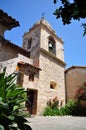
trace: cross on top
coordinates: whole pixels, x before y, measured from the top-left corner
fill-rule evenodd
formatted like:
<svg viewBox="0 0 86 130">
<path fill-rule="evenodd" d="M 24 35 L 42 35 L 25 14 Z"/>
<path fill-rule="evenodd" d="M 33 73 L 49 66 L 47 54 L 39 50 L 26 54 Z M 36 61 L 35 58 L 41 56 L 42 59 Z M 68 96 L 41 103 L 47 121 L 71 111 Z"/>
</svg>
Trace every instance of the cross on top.
<svg viewBox="0 0 86 130">
<path fill-rule="evenodd" d="M 42 13 L 42 18 L 44 18 L 45 14 L 45 12 Z"/>
</svg>

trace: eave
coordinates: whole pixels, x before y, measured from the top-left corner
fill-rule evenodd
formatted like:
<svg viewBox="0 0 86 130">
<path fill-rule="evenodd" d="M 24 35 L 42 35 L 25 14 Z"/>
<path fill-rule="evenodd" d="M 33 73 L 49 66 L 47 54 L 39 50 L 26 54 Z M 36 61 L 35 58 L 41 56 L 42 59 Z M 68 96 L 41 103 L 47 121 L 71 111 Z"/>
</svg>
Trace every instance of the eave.
<svg viewBox="0 0 86 130">
<path fill-rule="evenodd" d="M 10 16 L 8 16 L 8 14 L 4 12 L 4 11 L 0 9 L 0 24 L 8 28 L 9 30 L 13 28 L 14 27 L 20 26 L 18 21 L 15 20 L 17 19 L 15 19 Z"/>
</svg>

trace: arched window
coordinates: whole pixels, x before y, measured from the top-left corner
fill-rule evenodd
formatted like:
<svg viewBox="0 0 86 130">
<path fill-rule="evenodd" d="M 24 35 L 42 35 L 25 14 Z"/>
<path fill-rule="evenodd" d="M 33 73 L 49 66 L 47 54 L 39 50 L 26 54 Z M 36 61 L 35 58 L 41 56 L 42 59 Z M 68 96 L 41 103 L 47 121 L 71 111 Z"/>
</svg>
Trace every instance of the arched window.
<svg viewBox="0 0 86 130">
<path fill-rule="evenodd" d="M 48 48 L 49 52 L 50 52 L 56 55 L 56 45 L 55 41 L 52 36 L 49 36 L 48 44 Z"/>
<path fill-rule="evenodd" d="M 27 50 L 31 49 L 32 38 L 31 40 L 31 37 L 28 41 Z"/>
<path fill-rule="evenodd" d="M 57 87 L 57 86 L 56 82 L 52 81 L 50 83 L 50 88 L 52 89 L 56 89 Z"/>
</svg>

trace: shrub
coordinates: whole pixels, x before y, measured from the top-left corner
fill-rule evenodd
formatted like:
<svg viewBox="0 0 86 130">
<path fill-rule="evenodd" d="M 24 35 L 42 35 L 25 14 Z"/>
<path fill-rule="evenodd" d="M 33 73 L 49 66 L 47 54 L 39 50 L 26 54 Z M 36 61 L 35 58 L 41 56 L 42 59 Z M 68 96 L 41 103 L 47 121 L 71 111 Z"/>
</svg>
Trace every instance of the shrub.
<svg viewBox="0 0 86 130">
<path fill-rule="evenodd" d="M 75 101 L 71 100 L 69 100 L 67 104 L 63 107 L 61 105 L 59 108 L 59 105 L 54 105 L 54 106 L 53 108 L 52 105 L 53 107 L 52 102 L 51 101 L 53 100 L 51 100 L 47 103 L 49 103 L 45 109 L 44 108 L 43 115 L 46 116 L 60 116 L 69 115 L 73 115 L 74 110 L 76 109 L 77 103 Z M 54 104 L 55 104 L 56 100 L 55 100 Z"/>
<path fill-rule="evenodd" d="M 74 111 L 73 110 L 73 115 L 80 116 L 86 116 L 86 82 L 84 82 L 82 86 L 78 86 L 78 88 L 75 95 L 75 99 L 77 103 L 77 105 Z M 84 101 L 84 105 L 83 103 Z"/>
<path fill-rule="evenodd" d="M 6 74 L 6 67 L 3 71 L 3 72 L 0 73 L 0 130 L 31 130 L 31 127 L 29 125 L 25 124 L 27 121 L 24 117 L 25 117 L 25 115 L 22 111 L 23 105 L 22 105 L 26 99 L 25 97 L 26 93 L 23 88 L 20 87 L 15 84 L 14 81 L 16 77 L 16 74 L 14 73 L 8 76 L 4 75 Z"/>
<path fill-rule="evenodd" d="M 60 110 L 57 108 L 53 108 L 52 110 L 52 108 L 48 106 L 44 109 L 43 114 L 43 116 L 58 116 L 56 115 L 61 116 Z"/>
<path fill-rule="evenodd" d="M 82 86 L 78 86 L 78 88 L 75 95 L 75 98 L 77 101 L 84 100 L 86 101 L 86 82 L 84 82 Z"/>
<path fill-rule="evenodd" d="M 57 95 L 55 98 L 51 99 L 48 101 L 47 102 L 47 106 L 48 106 L 53 109 L 53 108 L 57 108 L 59 104 L 59 99 L 58 101 Z"/>
<path fill-rule="evenodd" d="M 86 116 L 86 108 L 82 107 L 79 102 L 73 101 L 74 100 L 69 100 L 67 104 L 63 107 L 61 107 L 60 112 L 63 114 L 61 115 L 66 115 L 79 116 Z"/>
<path fill-rule="evenodd" d="M 61 116 L 62 114 L 59 108 L 59 101 L 57 97 L 57 95 L 55 98 L 51 99 L 48 101 L 47 102 L 47 107 L 44 109 L 43 114 L 45 116 L 57 116 L 55 115 Z M 62 103 L 61 102 L 61 104 L 62 104 Z"/>
<path fill-rule="evenodd" d="M 72 115 L 72 114 L 75 109 L 77 105 L 77 103 L 75 101 L 71 100 L 69 100 L 67 104 L 63 107 L 62 106 L 60 110 L 63 116 L 64 115 Z"/>
</svg>

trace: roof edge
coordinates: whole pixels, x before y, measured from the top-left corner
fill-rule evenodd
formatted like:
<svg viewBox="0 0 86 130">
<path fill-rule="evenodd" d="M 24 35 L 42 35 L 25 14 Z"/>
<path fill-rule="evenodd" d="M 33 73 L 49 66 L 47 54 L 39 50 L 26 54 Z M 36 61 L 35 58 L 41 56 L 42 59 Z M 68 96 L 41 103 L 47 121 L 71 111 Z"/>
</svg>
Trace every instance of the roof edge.
<svg viewBox="0 0 86 130">
<path fill-rule="evenodd" d="M 77 68 L 86 68 L 86 66 L 72 66 L 68 68 L 65 70 L 65 72 L 66 74 L 69 70 Z"/>
<path fill-rule="evenodd" d="M 35 66 L 26 62 L 20 61 L 19 60 L 18 64 L 31 66 L 32 67 L 38 70 L 41 70 L 41 68 Z"/>
<path fill-rule="evenodd" d="M 28 51 L 21 47 L 15 44 L 4 38 L 0 35 L 0 42 L 2 42 L 6 44 L 7 45 L 8 43 L 8 45 L 13 47 L 19 50 L 19 53 L 23 54 L 24 52 L 25 56 L 28 56 L 26 57 L 30 58 L 30 53 Z"/>
<path fill-rule="evenodd" d="M 18 21 L 14 18 L 8 15 L 9 14 L 0 9 L 0 24 L 1 24 L 8 27 L 8 30 L 12 29 L 14 27 L 20 26 L 19 21 Z"/>
<path fill-rule="evenodd" d="M 40 26 L 38 27 L 43 27 L 47 28 L 51 33 L 52 31 L 52 33 L 63 46 L 64 42 L 63 39 L 58 36 L 57 35 L 53 28 L 51 27 L 49 27 L 40 21 L 38 24 L 34 24 L 29 30 L 29 31 L 24 33 L 23 37 L 29 33 L 37 27 Z"/>
</svg>

